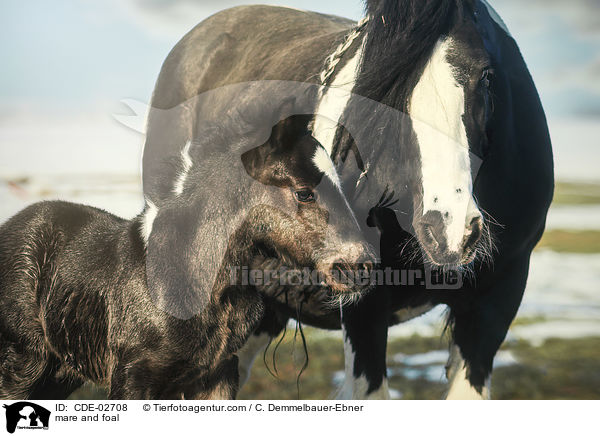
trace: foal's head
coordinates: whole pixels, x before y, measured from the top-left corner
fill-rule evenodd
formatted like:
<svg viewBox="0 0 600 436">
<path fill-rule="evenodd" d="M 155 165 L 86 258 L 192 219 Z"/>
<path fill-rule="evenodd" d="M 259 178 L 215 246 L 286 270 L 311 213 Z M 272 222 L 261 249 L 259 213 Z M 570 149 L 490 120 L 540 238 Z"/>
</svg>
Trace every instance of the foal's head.
<svg viewBox="0 0 600 436">
<path fill-rule="evenodd" d="M 284 269 L 309 271 L 306 286 L 329 289 L 334 294 L 356 295 L 370 287 L 369 273 L 374 261 L 353 214 L 342 192 L 335 168 L 327 153 L 306 129 L 310 117 L 294 116 L 281 120 L 278 114 L 256 120 L 245 112 L 244 117 L 233 116 L 222 126 L 208 128 L 194 141 L 182 148 L 178 177 L 173 183 L 173 196 L 158 207 L 149 203 L 143 218 L 143 227 L 146 240 L 148 285 L 155 301 L 162 309 L 180 318 L 188 318 L 201 312 L 208 301 L 227 287 L 248 285 L 260 288 L 238 274 L 248 272 L 250 281 L 257 277 L 265 280 L 266 265 L 280 277 L 275 277 L 283 286 L 288 284 L 281 276 Z M 289 284 L 296 287 L 305 283 L 294 278 Z M 358 267 L 360 281 L 355 280 Z"/>
<path fill-rule="evenodd" d="M 333 291 L 345 293 L 361 291 L 368 287 L 367 282 L 359 286 L 346 272 L 368 275 L 373 265 L 373 258 L 369 246 L 365 241 L 353 212 L 341 190 L 340 181 L 334 165 L 327 152 L 306 128 L 311 116 L 292 116 L 275 125 L 270 138 L 265 144 L 244 153 L 241 157 L 245 169 L 251 177 L 262 184 L 277 189 L 270 191 L 269 206 L 261 209 L 260 217 L 255 220 L 254 243 L 261 255 L 281 259 L 286 267 L 307 267 L 316 271 Z M 276 198 L 276 205 L 271 201 Z"/>
</svg>

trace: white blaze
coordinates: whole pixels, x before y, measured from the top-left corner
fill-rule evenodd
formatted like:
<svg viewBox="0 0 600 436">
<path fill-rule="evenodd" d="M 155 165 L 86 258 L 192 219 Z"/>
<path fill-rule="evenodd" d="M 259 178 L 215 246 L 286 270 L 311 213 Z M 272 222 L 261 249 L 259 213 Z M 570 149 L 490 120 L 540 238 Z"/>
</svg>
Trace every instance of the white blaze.
<svg viewBox="0 0 600 436">
<path fill-rule="evenodd" d="M 313 135 L 323 146 L 329 155 L 332 152 L 333 143 L 338 126 L 338 122 L 341 118 L 351 96 L 354 87 L 363 50 L 364 40 L 363 43 L 352 58 L 348 61 L 335 77 L 329 88 L 325 89 L 325 94 L 321 99 L 317 107 L 315 120 L 313 126 Z"/>
<path fill-rule="evenodd" d="M 334 164 L 325 148 L 318 146 L 313 157 L 313 162 L 317 168 L 327 176 L 338 189 L 341 189 L 341 185 L 339 177 Z"/>
<path fill-rule="evenodd" d="M 422 167 L 423 201 L 423 215 L 430 211 L 439 211 L 444 219 L 449 250 L 456 252 L 460 250 L 466 227 L 474 217 L 481 216 L 473 199 L 472 190 L 471 168 L 466 130 L 462 119 L 465 112 L 464 90 L 458 83 L 454 75 L 453 70 L 446 57 L 451 43 L 450 38 L 438 42 L 431 57 L 418 83 L 414 89 L 410 101 L 409 110 L 419 147 Z"/>
</svg>

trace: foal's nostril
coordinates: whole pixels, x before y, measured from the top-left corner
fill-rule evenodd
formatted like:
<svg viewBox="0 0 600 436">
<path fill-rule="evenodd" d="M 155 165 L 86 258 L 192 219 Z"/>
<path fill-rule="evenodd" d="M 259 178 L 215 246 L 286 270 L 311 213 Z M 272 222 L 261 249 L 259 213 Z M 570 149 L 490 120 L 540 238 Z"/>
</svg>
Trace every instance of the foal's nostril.
<svg viewBox="0 0 600 436">
<path fill-rule="evenodd" d="M 336 259 L 331 262 L 331 267 L 332 269 L 337 268 L 343 268 L 347 263 L 344 259 L 340 258 Z"/>
<path fill-rule="evenodd" d="M 361 267 L 360 269 L 363 274 L 368 277 L 369 276 L 370 276 L 374 268 L 374 266 L 373 262 L 369 261 L 368 261 L 361 263 Z"/>
</svg>

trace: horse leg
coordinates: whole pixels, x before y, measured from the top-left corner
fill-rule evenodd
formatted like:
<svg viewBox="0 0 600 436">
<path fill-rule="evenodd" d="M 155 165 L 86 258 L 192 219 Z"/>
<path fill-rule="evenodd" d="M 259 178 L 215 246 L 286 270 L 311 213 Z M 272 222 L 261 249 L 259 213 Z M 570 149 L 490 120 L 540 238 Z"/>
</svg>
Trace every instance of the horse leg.
<svg viewBox="0 0 600 436">
<path fill-rule="evenodd" d="M 36 385 L 44 374 L 46 370 L 47 361 L 45 357 L 39 355 L 31 350 L 20 344 L 9 342 L 0 336 L 0 398 L 7 399 L 31 399 Z"/>
<path fill-rule="evenodd" d="M 84 381 L 81 377 L 71 374 L 61 366 L 55 362 L 54 364 L 48 365 L 46 372 L 35 386 L 30 396 L 30 399 L 37 400 L 61 400 L 66 399 L 77 389 L 82 385 Z"/>
<path fill-rule="evenodd" d="M 450 318 L 452 329 L 452 351 L 447 367 L 447 374 L 450 384 L 446 399 L 490 399 L 491 375 L 494 357 L 503 342 L 520 305 L 527 278 L 529 263 L 529 255 L 526 255 L 504 270 L 492 287 L 487 290 L 477 290 L 478 295 L 467 309 L 450 306 Z"/>
<path fill-rule="evenodd" d="M 112 373 L 109 398 L 114 399 L 234 399 L 239 387 L 239 366 L 237 354 L 258 327 L 264 316 L 264 304 L 257 292 L 243 288 L 230 287 L 226 289 L 213 299 L 200 315 L 188 321 L 171 319 L 165 335 L 171 338 L 168 346 L 160 350 L 148 350 L 134 347 L 122 353 Z M 194 342 L 188 346 L 190 331 L 194 332 Z"/>
<path fill-rule="evenodd" d="M 237 356 L 234 355 L 220 363 L 218 366 L 207 375 L 203 375 L 194 382 L 189 385 L 184 394 L 184 399 L 203 400 L 233 400 L 236 398 L 240 385 L 239 364 Z"/>
<path fill-rule="evenodd" d="M 157 376 L 158 368 L 161 363 L 149 356 L 140 355 L 137 359 L 130 359 L 123 357 L 118 361 L 112 370 L 109 389 L 108 399 L 113 400 L 127 400 L 158 399 L 158 393 L 160 389 L 155 386 L 161 381 Z M 132 355 L 135 353 L 127 353 Z"/>
<path fill-rule="evenodd" d="M 389 306 L 389 295 L 387 289 L 378 288 L 364 296 L 358 303 L 342 308 L 342 328 L 344 332 L 345 367 L 345 378 L 344 383 L 338 395 L 338 399 L 390 399 L 386 374 L 386 357 L 387 337 L 389 318 L 388 310 Z"/>
</svg>

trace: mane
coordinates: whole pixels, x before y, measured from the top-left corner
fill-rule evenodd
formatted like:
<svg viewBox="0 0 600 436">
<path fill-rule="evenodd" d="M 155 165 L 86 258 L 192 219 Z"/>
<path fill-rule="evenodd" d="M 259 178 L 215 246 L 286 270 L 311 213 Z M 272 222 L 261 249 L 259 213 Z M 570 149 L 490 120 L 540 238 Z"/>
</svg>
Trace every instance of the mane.
<svg viewBox="0 0 600 436">
<path fill-rule="evenodd" d="M 437 41 L 443 36 L 448 34 L 458 14 L 462 12 L 464 4 L 470 0 L 366 0 L 366 11 L 370 19 L 367 25 L 363 59 L 354 92 L 360 95 L 388 105 L 397 109 L 406 111 L 409 97 L 432 52 Z"/>
<path fill-rule="evenodd" d="M 465 7 L 472 7 L 473 0 L 366 0 L 366 11 L 369 18 L 365 29 L 366 33 L 361 64 L 353 90 L 353 94 L 379 102 L 406 114 L 410 97 L 439 39 L 449 34 L 455 22 L 461 18 Z M 400 132 L 398 128 L 398 118 L 389 113 L 383 115 L 351 103 L 357 100 L 352 97 L 343 115 L 343 124 L 358 126 L 362 126 L 360 130 L 355 132 L 354 140 L 360 143 L 369 143 L 374 131 L 394 143 L 403 143 L 399 135 L 409 135 L 408 131 Z M 354 145 L 353 141 L 344 129 L 337 128 L 332 154 L 336 162 L 343 158 Z"/>
</svg>

